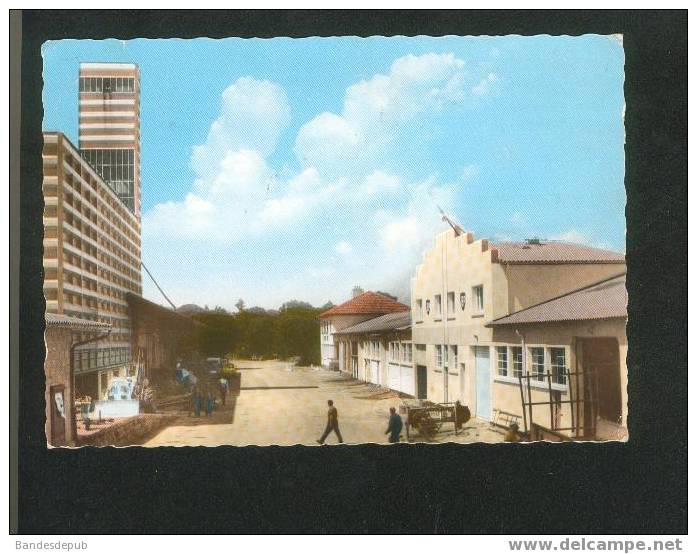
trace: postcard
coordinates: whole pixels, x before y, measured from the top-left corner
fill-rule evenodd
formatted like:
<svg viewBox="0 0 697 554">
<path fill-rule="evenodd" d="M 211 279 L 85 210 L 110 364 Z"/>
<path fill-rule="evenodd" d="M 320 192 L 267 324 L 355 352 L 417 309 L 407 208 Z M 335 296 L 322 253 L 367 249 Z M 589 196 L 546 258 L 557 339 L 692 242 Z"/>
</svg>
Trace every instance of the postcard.
<svg viewBox="0 0 697 554">
<path fill-rule="evenodd" d="M 624 55 L 621 35 L 558 36 L 336 37 L 252 39 L 58 40 L 43 45 L 43 258 L 46 311 L 46 442 L 53 447 L 104 446 L 332 445 L 370 443 L 505 443 L 627 440 L 627 293 L 625 285 Z"/>
</svg>

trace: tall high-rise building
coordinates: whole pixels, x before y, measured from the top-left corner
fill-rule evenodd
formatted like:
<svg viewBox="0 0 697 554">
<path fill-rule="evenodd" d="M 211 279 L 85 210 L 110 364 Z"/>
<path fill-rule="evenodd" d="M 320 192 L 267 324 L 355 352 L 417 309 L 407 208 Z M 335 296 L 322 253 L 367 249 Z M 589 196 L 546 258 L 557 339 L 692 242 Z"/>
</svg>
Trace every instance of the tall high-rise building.
<svg viewBox="0 0 697 554">
<path fill-rule="evenodd" d="M 79 148 L 83 158 L 91 165 L 140 221 L 141 212 L 140 157 L 140 73 L 137 65 L 130 63 L 81 63 L 79 71 Z"/>
<path fill-rule="evenodd" d="M 132 326 L 127 299 L 128 294 L 142 295 L 141 262 L 141 225 L 132 211 L 62 133 L 45 132 L 43 152 L 44 238 L 43 242 L 44 290 L 47 312 L 89 323 L 108 324 L 111 334 L 102 340 L 78 345 L 72 353 L 77 395 L 102 396 L 110 379 L 117 375 L 124 376 L 132 360 Z"/>
</svg>

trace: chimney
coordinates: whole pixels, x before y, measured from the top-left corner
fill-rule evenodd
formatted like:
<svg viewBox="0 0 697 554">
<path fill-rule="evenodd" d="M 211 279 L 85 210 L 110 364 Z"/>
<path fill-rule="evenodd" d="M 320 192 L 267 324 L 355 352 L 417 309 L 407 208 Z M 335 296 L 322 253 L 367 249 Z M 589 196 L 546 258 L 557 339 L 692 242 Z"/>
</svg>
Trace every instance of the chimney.
<svg viewBox="0 0 697 554">
<path fill-rule="evenodd" d="M 355 298 L 360 295 L 364 293 L 364 290 L 359 286 L 354 286 L 352 290 L 352 298 Z"/>
</svg>

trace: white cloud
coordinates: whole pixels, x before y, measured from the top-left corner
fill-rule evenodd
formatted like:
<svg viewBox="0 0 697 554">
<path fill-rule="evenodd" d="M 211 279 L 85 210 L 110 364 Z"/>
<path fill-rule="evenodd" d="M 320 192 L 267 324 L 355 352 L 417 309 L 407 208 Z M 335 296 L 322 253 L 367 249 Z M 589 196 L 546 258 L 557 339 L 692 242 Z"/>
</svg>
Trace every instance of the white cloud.
<svg viewBox="0 0 697 554">
<path fill-rule="evenodd" d="M 281 133 L 290 123 L 290 107 L 284 90 L 277 84 L 248 77 L 242 77 L 228 87 L 222 94 L 222 107 L 218 118 L 212 123 L 205 144 L 194 146 L 191 158 L 191 166 L 200 177 L 211 177 L 216 171 L 218 162 L 229 152 L 244 149 L 257 151 L 264 157 L 269 155 L 274 149 Z"/>
<path fill-rule="evenodd" d="M 349 242 L 345 241 L 340 241 L 334 245 L 335 252 L 341 255 L 347 255 L 351 254 L 353 250 L 352 246 Z"/>
<path fill-rule="evenodd" d="M 462 176 L 463 180 L 468 181 L 476 177 L 479 173 L 479 167 L 474 164 L 464 166 L 462 172 Z"/>
<path fill-rule="evenodd" d="M 383 194 L 396 191 L 400 188 L 401 183 L 399 177 L 387 173 L 380 170 L 376 170 L 365 178 L 362 190 L 366 193 L 372 195 L 379 194 Z"/>
<path fill-rule="evenodd" d="M 574 243 L 581 244 L 589 244 L 590 242 L 589 238 L 581 232 L 572 229 L 566 232 L 554 235 L 549 238 L 552 240 L 556 240 Z"/>
<path fill-rule="evenodd" d="M 157 270 L 168 290 L 185 291 L 181 279 L 196 283 L 195 298 L 188 291 L 186 301 L 224 305 L 229 294 L 230 306 L 241 296 L 253 304 L 273 306 L 269 291 L 289 297 L 305 295 L 309 301 L 325 302 L 329 291 L 359 283 L 368 288 L 408 292 L 409 279 L 424 250 L 431 246 L 434 235 L 444 228 L 436 204 L 451 211 L 455 186 L 439 184 L 432 177 L 420 182 L 407 181 L 394 167 L 387 147 L 406 123 L 417 118 L 427 118 L 472 95 L 470 88 L 477 80 L 466 72 L 465 63 L 449 53 L 399 58 L 387 72 L 347 87 L 341 115 L 323 112 L 301 126 L 293 148 L 302 168 L 298 171 L 276 170 L 268 160 L 291 117 L 285 91 L 277 84 L 245 77 L 233 82 L 223 93 L 221 111 L 211 124 L 206 142 L 192 148 L 191 165 L 196 174 L 191 190 L 182 201 L 161 203 L 143 215 L 143 239 L 159 265 Z M 463 168 L 463 179 L 473 178 L 479 170 L 474 164 Z M 185 279 L 171 257 L 180 259 L 187 270 Z M 420 135 L 411 132 L 399 140 L 420 141 Z M 419 125 L 420 133 L 428 127 Z"/>
<path fill-rule="evenodd" d="M 379 74 L 348 87 L 344 99 L 343 108 L 340 114 L 322 113 L 303 125 L 298 134 L 294 148 L 298 160 L 306 167 L 315 167 L 322 174 L 330 177 L 349 173 L 366 175 L 376 167 L 407 124 L 419 116 L 426 116 L 439 113 L 448 105 L 461 104 L 478 92 L 473 91 L 478 80 L 466 71 L 465 62 L 451 54 L 440 54 L 430 53 L 419 56 L 409 55 L 396 59 L 386 74 Z M 419 136 L 412 136 L 410 140 L 419 141 Z"/>
<path fill-rule="evenodd" d="M 517 211 L 512 214 L 512 215 L 510 219 L 510 222 L 514 224 L 520 224 L 525 223 L 526 219 L 524 215 L 521 212 Z"/>
<path fill-rule="evenodd" d="M 495 73 L 490 73 L 485 77 L 476 85 L 472 89 L 472 93 L 478 96 L 482 96 L 485 95 L 491 91 L 493 85 L 499 81 L 498 77 Z"/>
</svg>

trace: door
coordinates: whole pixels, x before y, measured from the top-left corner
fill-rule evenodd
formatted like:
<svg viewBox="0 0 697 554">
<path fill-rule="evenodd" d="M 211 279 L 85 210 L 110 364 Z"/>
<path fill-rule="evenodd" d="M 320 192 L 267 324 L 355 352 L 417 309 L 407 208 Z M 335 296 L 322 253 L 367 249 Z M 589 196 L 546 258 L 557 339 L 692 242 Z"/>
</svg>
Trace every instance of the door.
<svg viewBox="0 0 697 554">
<path fill-rule="evenodd" d="M 583 339 L 583 363 L 585 371 L 593 372 L 597 381 L 597 413 L 600 418 L 616 424 L 622 423 L 622 409 L 620 371 L 619 348 L 617 339 L 612 338 Z"/>
<path fill-rule="evenodd" d="M 419 365 L 417 367 L 417 397 L 420 399 L 427 399 L 427 367 Z"/>
<path fill-rule="evenodd" d="M 402 391 L 401 387 L 400 368 L 399 364 L 390 363 L 388 367 L 388 386 L 391 390 Z"/>
<path fill-rule="evenodd" d="M 380 384 L 379 366 L 379 362 L 375 360 L 374 359 L 371 363 L 371 382 L 375 383 L 376 384 Z"/>
<path fill-rule="evenodd" d="M 64 385 L 56 385 L 50 387 L 51 423 L 51 445 L 56 446 L 66 446 L 66 421 L 65 390 Z"/>
<path fill-rule="evenodd" d="M 465 363 L 461 363 L 459 372 L 460 376 L 460 397 L 459 399 L 461 403 L 466 405 L 467 403 L 465 392 L 466 392 L 466 384 Z"/>
<path fill-rule="evenodd" d="M 415 396 L 414 385 L 415 385 L 414 372 L 413 366 L 401 366 L 401 370 L 400 375 L 401 379 L 400 390 L 403 392 L 412 396 Z"/>
<path fill-rule="evenodd" d="M 491 406 L 490 389 L 491 385 L 490 378 L 490 362 L 489 347 L 484 347 L 476 346 L 475 351 L 476 391 L 476 416 L 489 422 L 491 415 Z"/>
<path fill-rule="evenodd" d="M 351 360 L 352 366 L 352 375 L 354 379 L 358 379 L 358 360 L 357 358 L 352 356 Z"/>
</svg>

